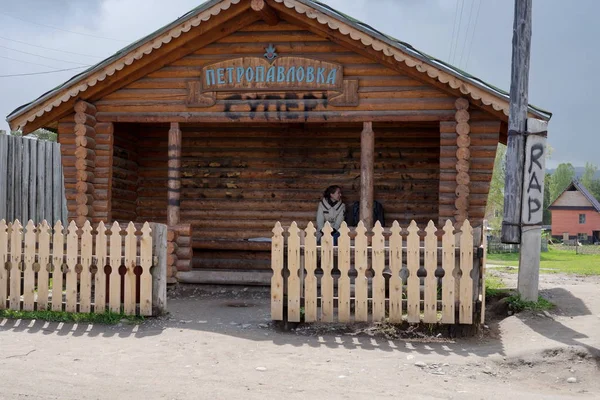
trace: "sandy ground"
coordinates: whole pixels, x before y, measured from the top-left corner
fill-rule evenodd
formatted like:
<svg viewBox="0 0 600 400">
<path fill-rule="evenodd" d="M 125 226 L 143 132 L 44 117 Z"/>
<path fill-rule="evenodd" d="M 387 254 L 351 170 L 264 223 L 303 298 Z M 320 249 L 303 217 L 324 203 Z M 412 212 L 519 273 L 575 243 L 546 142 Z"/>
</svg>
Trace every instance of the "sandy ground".
<svg viewBox="0 0 600 400">
<path fill-rule="evenodd" d="M 221 287 L 185 287 L 172 294 L 169 304 L 171 314 L 165 318 L 149 320 L 140 325 L 100 326 L 49 323 L 40 321 L 0 321 L 0 399 L 238 399 L 311 399 L 374 399 L 407 396 L 411 399 L 600 398 L 600 279 L 543 274 L 541 284 L 544 294 L 558 306 L 552 313 L 522 313 L 490 324 L 487 334 L 480 338 L 424 341 L 390 340 L 377 336 L 343 334 L 325 327 L 284 332 L 277 330 L 269 321 L 268 291 L 259 288 L 237 289 L 233 296 Z M 509 285 L 516 275 L 503 274 Z M 568 378 L 575 378 L 577 383 L 567 383 Z"/>
</svg>

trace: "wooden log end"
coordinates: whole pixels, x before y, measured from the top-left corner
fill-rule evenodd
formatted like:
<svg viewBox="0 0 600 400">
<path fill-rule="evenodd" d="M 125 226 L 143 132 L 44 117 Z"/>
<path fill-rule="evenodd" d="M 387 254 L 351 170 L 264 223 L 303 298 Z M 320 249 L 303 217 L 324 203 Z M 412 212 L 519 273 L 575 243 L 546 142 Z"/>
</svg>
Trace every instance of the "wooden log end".
<svg viewBox="0 0 600 400">
<path fill-rule="evenodd" d="M 468 135 L 470 132 L 470 126 L 468 123 L 464 122 L 457 123 L 456 130 L 457 134 L 462 135 Z"/>
<path fill-rule="evenodd" d="M 91 103 L 87 102 L 83 100 L 80 100 L 75 103 L 74 109 L 76 113 L 82 113 L 91 115 L 95 115 L 97 111 L 96 106 Z"/>
<path fill-rule="evenodd" d="M 469 112 L 465 109 L 459 109 L 455 114 L 455 120 L 459 123 L 464 123 L 470 120 L 470 116 Z"/>
<path fill-rule="evenodd" d="M 458 98 L 455 102 L 455 108 L 458 110 L 467 110 L 469 107 L 469 101 L 465 98 Z"/>
</svg>

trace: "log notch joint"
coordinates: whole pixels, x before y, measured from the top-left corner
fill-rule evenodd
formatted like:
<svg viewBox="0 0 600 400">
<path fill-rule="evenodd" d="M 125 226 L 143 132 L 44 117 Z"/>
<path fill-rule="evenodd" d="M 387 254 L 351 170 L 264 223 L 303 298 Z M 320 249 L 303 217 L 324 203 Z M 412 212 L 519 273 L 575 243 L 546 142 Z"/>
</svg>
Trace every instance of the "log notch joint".
<svg viewBox="0 0 600 400">
<path fill-rule="evenodd" d="M 114 127 L 112 122 L 106 123 L 97 123 L 95 128 L 96 132 L 96 153 L 95 178 L 94 184 L 96 196 L 93 205 L 93 209 L 94 213 L 93 222 L 98 223 L 101 221 L 112 221 L 112 186 L 113 164 Z"/>
<path fill-rule="evenodd" d="M 187 272 L 191 270 L 192 266 L 193 251 L 192 244 L 192 236 L 191 224 L 180 224 L 168 226 L 167 239 L 167 283 L 171 284 L 177 282 L 176 276 L 177 272 Z"/>
<path fill-rule="evenodd" d="M 470 115 L 468 111 L 469 105 L 469 101 L 464 98 L 458 98 L 455 103 L 456 112 L 455 116 L 456 126 L 456 143 L 457 147 L 456 154 L 456 179 L 455 220 L 458 225 L 462 225 L 465 220 L 469 218 L 470 172 L 470 161 L 471 157 L 470 152 L 470 127 L 469 123 Z"/>
<path fill-rule="evenodd" d="M 191 224 L 180 224 L 181 169 L 182 137 L 182 133 L 178 122 L 171 123 L 168 135 L 168 188 L 167 225 L 168 229 L 167 240 L 167 283 L 176 283 L 176 273 L 179 271 L 190 271 L 193 253 L 191 243 Z"/>
<path fill-rule="evenodd" d="M 75 103 L 74 109 L 75 113 L 74 122 L 75 120 L 75 155 L 76 159 L 75 163 L 76 171 L 76 202 L 77 206 L 75 216 L 75 220 L 78 226 L 82 226 L 86 221 L 94 218 L 94 202 L 96 199 L 96 193 L 94 185 L 96 160 L 96 108 L 93 104 L 80 100 Z"/>
<path fill-rule="evenodd" d="M 372 126 L 372 122 L 364 122 L 361 134 L 361 180 L 360 203 L 360 220 L 364 222 L 365 226 L 370 230 L 373 226 L 373 211 L 374 189 L 374 183 L 373 179 L 374 171 L 374 132 Z"/>
<path fill-rule="evenodd" d="M 268 25 L 273 26 L 279 24 L 279 18 L 277 14 L 274 9 L 269 6 L 264 0 L 251 0 L 251 9 L 260 15 L 261 19 L 265 21 Z"/>
</svg>

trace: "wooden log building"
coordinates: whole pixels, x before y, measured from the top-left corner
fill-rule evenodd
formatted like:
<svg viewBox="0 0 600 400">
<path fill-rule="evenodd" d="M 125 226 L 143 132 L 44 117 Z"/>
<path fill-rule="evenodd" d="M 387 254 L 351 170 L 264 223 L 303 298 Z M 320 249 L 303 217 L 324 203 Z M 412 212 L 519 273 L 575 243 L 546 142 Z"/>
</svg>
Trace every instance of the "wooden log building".
<svg viewBox="0 0 600 400">
<path fill-rule="evenodd" d="M 318 2 L 310 0 L 211 0 L 8 115 L 11 129 L 21 129 L 25 135 L 41 127 L 59 132 L 69 217 L 78 223 L 103 221 L 166 222 L 169 226 L 170 278 L 188 282 L 268 282 L 270 278 L 270 243 L 247 239 L 270 237 L 275 222 L 304 224 L 314 219 L 323 188 L 334 183 L 342 186 L 346 206 L 361 200 L 361 218 L 369 221 L 373 199 L 383 204 L 387 221 L 397 220 L 406 226 L 413 218 L 420 224 L 453 218 L 458 224 L 468 217 L 474 226 L 482 223 L 498 143 L 507 140 L 508 94 Z M 547 121 L 552 114 L 530 106 L 529 116 Z"/>
</svg>

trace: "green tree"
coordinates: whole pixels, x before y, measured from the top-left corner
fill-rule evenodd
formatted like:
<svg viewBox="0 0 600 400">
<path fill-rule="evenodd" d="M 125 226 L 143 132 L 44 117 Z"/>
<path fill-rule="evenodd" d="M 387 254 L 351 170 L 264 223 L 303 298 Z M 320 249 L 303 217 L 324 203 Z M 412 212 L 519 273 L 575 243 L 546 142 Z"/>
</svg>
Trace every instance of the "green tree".
<svg viewBox="0 0 600 400">
<path fill-rule="evenodd" d="M 552 176 L 550 188 L 551 200 L 553 202 L 575 178 L 575 170 L 572 164 L 568 163 L 560 163 Z"/>
<path fill-rule="evenodd" d="M 581 183 L 600 201 L 600 179 L 594 177 L 598 171 L 598 167 L 592 163 L 586 162 L 584 172 L 580 180 Z"/>
<path fill-rule="evenodd" d="M 502 144 L 498 144 L 494 165 L 494 169 L 491 181 L 486 210 L 486 218 L 488 219 L 489 225 L 493 230 L 499 230 L 501 226 L 504 204 L 504 196 L 505 174 L 506 169 L 505 162 L 506 146 Z"/>
<path fill-rule="evenodd" d="M 544 193 L 543 216 L 543 225 L 551 225 L 551 211 L 547 209 L 551 203 L 551 189 L 552 175 L 546 172 L 544 180 Z"/>
<path fill-rule="evenodd" d="M 48 130 L 41 128 L 30 133 L 28 136 L 33 136 L 41 140 L 43 140 L 55 142 L 57 141 L 57 134 L 49 130 Z M 14 131 L 10 133 L 12 134 L 10 135 L 17 136 L 22 136 L 22 132 L 20 131 Z"/>
<path fill-rule="evenodd" d="M 593 180 L 589 187 L 585 187 L 590 191 L 590 193 L 594 195 L 596 199 L 600 202 L 600 179 L 597 179 Z"/>
<path fill-rule="evenodd" d="M 587 188 L 589 189 L 592 185 L 592 183 L 595 179 L 595 175 L 598 169 L 598 167 L 592 163 L 586 162 L 584 172 L 581 178 L 580 177 L 580 182 Z"/>
</svg>

